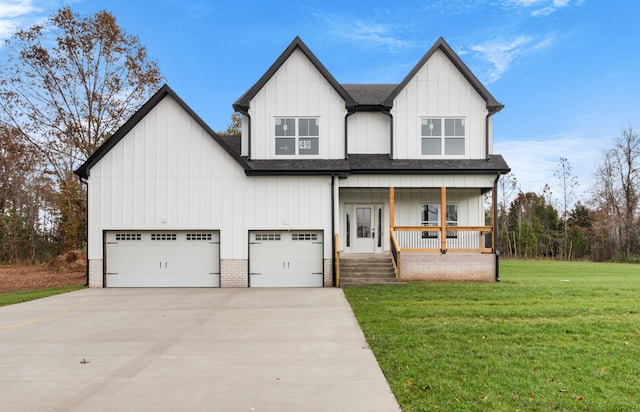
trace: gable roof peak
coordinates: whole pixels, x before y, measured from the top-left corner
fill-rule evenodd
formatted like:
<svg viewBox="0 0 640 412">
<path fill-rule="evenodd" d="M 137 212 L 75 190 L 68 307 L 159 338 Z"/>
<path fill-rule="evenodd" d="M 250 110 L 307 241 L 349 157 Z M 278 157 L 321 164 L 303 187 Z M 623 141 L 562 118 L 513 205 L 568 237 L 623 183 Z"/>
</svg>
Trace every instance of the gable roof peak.
<svg viewBox="0 0 640 412">
<path fill-rule="evenodd" d="M 298 35 L 297 35 L 289 45 L 259 80 L 233 104 L 234 110 L 245 114 L 248 110 L 251 99 L 259 92 L 296 50 L 300 50 L 306 57 L 331 85 L 344 100 L 347 107 L 353 107 L 355 103 L 352 98 L 337 81 L 333 76 L 307 46 Z"/>
<path fill-rule="evenodd" d="M 239 154 L 234 151 L 227 142 L 215 133 L 169 86 L 165 83 L 110 137 L 105 140 L 86 160 L 83 164 L 73 172 L 80 177 L 85 179 L 89 177 L 91 168 L 97 164 L 104 156 L 124 138 L 128 135 L 131 130 L 141 121 L 165 98 L 169 97 L 175 101 L 199 126 L 244 168 L 244 161 Z"/>
<path fill-rule="evenodd" d="M 441 35 L 434 44 L 420 60 L 403 80 L 384 102 L 385 106 L 391 107 L 395 98 L 407 85 L 416 75 L 433 55 L 438 50 L 442 51 L 451 62 L 461 73 L 486 102 L 487 108 L 491 114 L 496 113 L 502 109 L 504 105 L 497 101 L 475 75 L 455 52 Z"/>
</svg>

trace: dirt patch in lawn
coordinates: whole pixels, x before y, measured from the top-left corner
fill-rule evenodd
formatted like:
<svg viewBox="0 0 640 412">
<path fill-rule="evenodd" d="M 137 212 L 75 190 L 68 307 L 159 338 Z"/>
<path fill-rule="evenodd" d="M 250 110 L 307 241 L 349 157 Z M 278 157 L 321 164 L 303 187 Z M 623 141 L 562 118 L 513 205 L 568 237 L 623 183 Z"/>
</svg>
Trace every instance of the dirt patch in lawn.
<svg viewBox="0 0 640 412">
<path fill-rule="evenodd" d="M 24 290 L 31 290 L 63 286 L 82 285 L 86 284 L 86 254 L 75 251 L 70 251 L 63 255 L 59 256 L 50 262 L 40 265 L 0 265 L 0 293 L 6 293 Z"/>
</svg>

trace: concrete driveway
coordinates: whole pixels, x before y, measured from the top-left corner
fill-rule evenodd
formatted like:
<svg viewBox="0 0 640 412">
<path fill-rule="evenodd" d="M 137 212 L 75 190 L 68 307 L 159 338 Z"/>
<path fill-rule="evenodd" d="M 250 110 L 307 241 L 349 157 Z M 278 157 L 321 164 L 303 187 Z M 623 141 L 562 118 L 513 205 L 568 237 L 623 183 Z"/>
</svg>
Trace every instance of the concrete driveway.
<svg viewBox="0 0 640 412">
<path fill-rule="evenodd" d="M 399 407 L 340 289 L 88 289 L 21 304 L 0 308 L 0 409 L 29 411 L 108 410 L 136 410 L 277 411 L 398 411 Z"/>
</svg>

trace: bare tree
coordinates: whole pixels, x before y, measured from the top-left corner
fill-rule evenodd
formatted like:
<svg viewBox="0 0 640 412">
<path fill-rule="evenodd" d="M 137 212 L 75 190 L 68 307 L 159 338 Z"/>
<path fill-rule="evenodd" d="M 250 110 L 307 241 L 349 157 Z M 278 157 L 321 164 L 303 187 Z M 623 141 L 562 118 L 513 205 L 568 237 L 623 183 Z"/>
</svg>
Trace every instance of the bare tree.
<svg viewBox="0 0 640 412">
<path fill-rule="evenodd" d="M 595 200 L 604 219 L 610 219 L 611 226 L 607 225 L 610 229 L 610 234 L 613 238 L 616 248 L 621 254 L 623 259 L 627 259 L 638 250 L 638 231 L 636 222 L 640 197 L 640 141 L 637 131 L 630 126 L 622 131 L 615 143 L 614 147 L 606 152 L 602 163 L 596 170 Z"/>
<path fill-rule="evenodd" d="M 569 231 L 568 225 L 569 221 L 570 204 L 575 200 L 575 190 L 579 185 L 578 181 L 576 176 L 572 174 L 572 170 L 571 165 L 567 158 L 561 157 L 557 168 L 554 174 L 559 181 L 561 190 L 562 212 L 561 216 L 563 227 L 563 234 L 560 251 L 561 256 L 570 260 L 570 245 L 568 245 Z"/>
<path fill-rule="evenodd" d="M 137 37 L 128 35 L 119 28 L 113 15 L 103 10 L 90 17 L 82 17 L 67 7 L 61 9 L 45 23 L 18 32 L 6 42 L 7 62 L 0 70 L 0 121 L 18 130 L 21 136 L 44 157 L 47 171 L 55 177 L 61 194 L 60 207 L 66 229 L 77 231 L 80 225 L 76 218 L 85 216 L 84 199 L 83 190 L 72 174 L 73 170 L 122 124 L 128 119 L 158 86 L 162 79 L 156 62 L 148 58 L 146 50 Z M 73 244 L 81 237 L 78 233 L 66 233 Z"/>
</svg>

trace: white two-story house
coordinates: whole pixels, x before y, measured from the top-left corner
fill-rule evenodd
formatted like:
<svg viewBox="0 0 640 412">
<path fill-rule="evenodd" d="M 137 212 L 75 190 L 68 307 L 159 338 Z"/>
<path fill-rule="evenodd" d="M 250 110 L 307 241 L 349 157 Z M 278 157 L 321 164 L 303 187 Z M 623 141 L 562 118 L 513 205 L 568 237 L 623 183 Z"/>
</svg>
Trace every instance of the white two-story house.
<svg viewBox="0 0 640 412">
<path fill-rule="evenodd" d="M 241 138 L 218 135 L 167 86 L 163 87 L 76 171 L 88 188 L 88 283 L 94 287 L 200 286 L 205 287 L 318 287 L 339 285 L 341 261 L 352 257 L 391 256 L 397 280 L 496 280 L 499 274 L 495 215 L 497 179 L 510 169 L 500 155 L 492 154 L 492 116 L 503 108 L 441 37 L 399 84 L 340 84 L 301 40 L 296 38 L 261 78 L 232 105 L 243 117 Z"/>
</svg>

